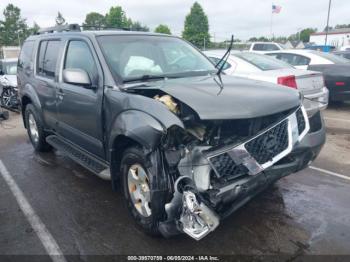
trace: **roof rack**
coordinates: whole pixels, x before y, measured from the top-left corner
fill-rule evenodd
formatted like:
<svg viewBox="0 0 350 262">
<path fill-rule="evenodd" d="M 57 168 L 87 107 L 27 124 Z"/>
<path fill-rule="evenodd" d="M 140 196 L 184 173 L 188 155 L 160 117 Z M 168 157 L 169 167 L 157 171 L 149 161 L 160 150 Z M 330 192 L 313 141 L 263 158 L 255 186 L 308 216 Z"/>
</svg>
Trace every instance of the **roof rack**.
<svg viewBox="0 0 350 262">
<path fill-rule="evenodd" d="M 126 31 L 131 31 L 131 29 L 126 27 L 117 27 L 109 26 L 93 25 L 84 25 L 84 24 L 80 27 L 84 30 L 87 29 L 87 30 L 91 29 L 96 30 L 109 30 Z"/>
<path fill-rule="evenodd" d="M 37 34 L 53 33 L 58 32 L 68 32 L 72 31 L 79 32 L 81 31 L 80 25 L 78 24 L 67 24 L 65 25 L 59 25 L 57 26 L 40 29 Z"/>
</svg>

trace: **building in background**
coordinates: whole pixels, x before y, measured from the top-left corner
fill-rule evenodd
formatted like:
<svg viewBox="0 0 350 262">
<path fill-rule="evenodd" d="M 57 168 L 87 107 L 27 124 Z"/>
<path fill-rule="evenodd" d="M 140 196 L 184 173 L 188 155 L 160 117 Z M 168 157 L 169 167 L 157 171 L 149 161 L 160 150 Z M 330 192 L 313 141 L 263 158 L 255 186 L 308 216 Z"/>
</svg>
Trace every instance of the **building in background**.
<svg viewBox="0 0 350 262">
<path fill-rule="evenodd" d="M 0 47 L 0 59 L 18 58 L 19 56 L 20 51 L 20 47 L 16 46 L 2 46 L 4 47 Z"/>
<path fill-rule="evenodd" d="M 350 45 L 350 28 L 340 28 L 342 29 L 337 29 L 331 30 L 328 32 L 327 45 L 334 46 L 337 48 L 344 46 Z M 324 45 L 325 43 L 326 32 L 318 32 L 310 35 L 310 42 L 315 44 L 316 45 Z"/>
</svg>

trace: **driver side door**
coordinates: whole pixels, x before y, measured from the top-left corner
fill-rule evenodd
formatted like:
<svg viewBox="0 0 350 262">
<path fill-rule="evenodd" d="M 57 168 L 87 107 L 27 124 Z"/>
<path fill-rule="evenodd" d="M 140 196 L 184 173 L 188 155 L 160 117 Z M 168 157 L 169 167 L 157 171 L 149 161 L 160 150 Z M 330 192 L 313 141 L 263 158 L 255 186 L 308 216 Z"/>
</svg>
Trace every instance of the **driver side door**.
<svg viewBox="0 0 350 262">
<path fill-rule="evenodd" d="M 103 78 L 102 71 L 92 45 L 88 39 L 78 38 L 76 39 L 71 39 L 67 41 L 60 72 L 60 79 L 57 92 L 58 131 L 60 135 L 69 140 L 81 148 L 103 159 L 104 158 L 103 137 L 102 109 L 103 89 Z M 91 81 L 91 85 L 85 86 L 75 84 L 65 83 L 62 76 L 64 69 L 79 69 L 83 70 L 88 74 Z"/>
</svg>

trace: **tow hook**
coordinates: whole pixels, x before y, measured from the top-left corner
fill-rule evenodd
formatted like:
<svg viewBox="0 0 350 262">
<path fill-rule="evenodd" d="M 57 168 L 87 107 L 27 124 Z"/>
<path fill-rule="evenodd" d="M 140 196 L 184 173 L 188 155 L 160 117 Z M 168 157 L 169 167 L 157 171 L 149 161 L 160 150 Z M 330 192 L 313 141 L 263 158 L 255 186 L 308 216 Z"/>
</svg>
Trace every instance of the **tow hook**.
<svg viewBox="0 0 350 262">
<path fill-rule="evenodd" d="M 183 191 L 182 203 L 183 201 L 182 213 L 179 220 L 182 225 L 182 229 L 184 233 L 188 234 L 188 235 L 196 240 L 200 240 L 211 232 L 216 229 L 219 224 L 218 216 L 203 203 L 199 203 L 196 196 L 193 192 L 189 191 Z"/>
</svg>

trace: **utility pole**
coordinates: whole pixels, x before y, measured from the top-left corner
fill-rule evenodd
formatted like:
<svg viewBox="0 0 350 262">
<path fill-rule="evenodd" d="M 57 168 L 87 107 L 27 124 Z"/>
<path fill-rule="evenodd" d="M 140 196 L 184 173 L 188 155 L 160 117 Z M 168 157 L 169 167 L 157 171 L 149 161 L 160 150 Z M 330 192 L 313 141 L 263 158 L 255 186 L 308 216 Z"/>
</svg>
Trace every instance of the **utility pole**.
<svg viewBox="0 0 350 262">
<path fill-rule="evenodd" d="M 326 30 L 325 43 L 325 47 L 327 44 L 328 35 L 329 27 L 329 22 L 330 14 L 331 4 L 331 0 L 329 0 L 328 12 L 327 21 Z"/>
</svg>

